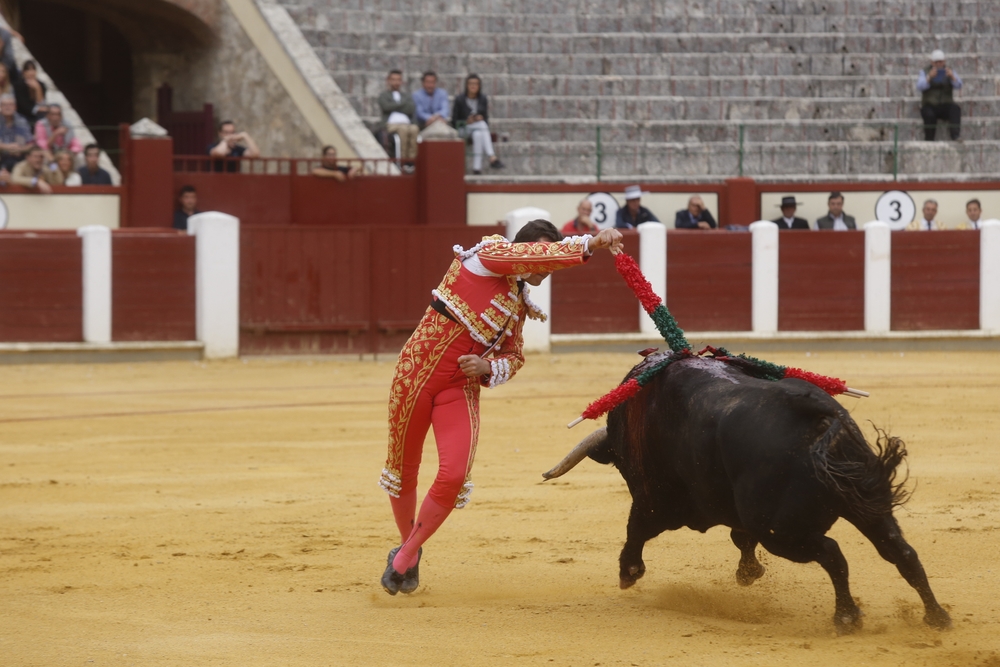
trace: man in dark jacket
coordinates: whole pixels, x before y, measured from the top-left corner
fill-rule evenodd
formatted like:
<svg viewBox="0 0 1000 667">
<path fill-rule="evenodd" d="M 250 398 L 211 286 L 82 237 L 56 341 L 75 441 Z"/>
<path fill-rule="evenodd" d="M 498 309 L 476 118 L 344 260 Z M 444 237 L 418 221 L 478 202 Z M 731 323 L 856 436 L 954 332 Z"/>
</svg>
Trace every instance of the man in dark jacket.
<svg viewBox="0 0 1000 667">
<path fill-rule="evenodd" d="M 810 228 L 807 220 L 795 216 L 798 203 L 794 196 L 786 196 L 782 198 L 780 206 L 782 217 L 771 221 L 777 224 L 780 230 L 788 230 L 792 229 L 801 230 L 809 230 Z"/>
<path fill-rule="evenodd" d="M 400 158 L 404 160 L 412 160 L 416 158 L 417 150 L 417 138 L 420 128 L 414 123 L 415 111 L 415 105 L 411 95 L 402 93 L 400 89 L 402 85 L 402 72 L 398 70 L 391 70 L 387 77 L 387 89 L 380 94 L 377 100 L 382 115 L 381 124 L 389 134 L 396 134 L 400 140 Z"/>
<path fill-rule="evenodd" d="M 844 231 L 857 229 L 854 217 L 847 215 L 843 212 L 844 200 L 842 193 L 838 191 L 833 191 L 828 198 L 828 214 L 822 217 L 817 220 L 817 229 L 822 230 L 827 230 Z"/>
<path fill-rule="evenodd" d="M 675 218 L 675 228 L 680 229 L 713 229 L 717 228 L 717 224 L 711 213 L 707 209 L 701 197 L 696 195 L 689 198 L 688 207 L 677 212 Z"/>
<path fill-rule="evenodd" d="M 953 90 L 962 88 L 962 80 L 946 65 L 944 52 L 937 48 L 931 55 L 932 64 L 919 72 L 917 84 L 917 90 L 921 92 L 921 114 L 924 124 L 925 141 L 935 140 L 936 126 L 939 119 L 948 120 L 951 139 L 958 140 L 960 132 L 961 108 L 954 103 Z"/>
<path fill-rule="evenodd" d="M 646 208 L 641 205 L 641 196 L 644 194 L 638 185 L 625 187 L 625 195 L 626 205 L 618 210 L 616 214 L 615 228 L 622 229 L 629 229 L 637 227 L 640 224 L 647 222 L 660 222 L 656 216 Z"/>
</svg>

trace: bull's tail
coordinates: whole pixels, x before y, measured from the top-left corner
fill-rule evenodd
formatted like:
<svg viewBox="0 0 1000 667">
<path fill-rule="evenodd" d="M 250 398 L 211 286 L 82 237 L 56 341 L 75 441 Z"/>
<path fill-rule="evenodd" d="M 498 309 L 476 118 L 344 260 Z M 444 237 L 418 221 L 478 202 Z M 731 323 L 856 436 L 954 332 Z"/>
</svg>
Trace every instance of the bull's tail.
<svg viewBox="0 0 1000 667">
<path fill-rule="evenodd" d="M 874 447 L 869 444 L 853 420 L 836 416 L 829 419 L 829 427 L 811 446 L 811 458 L 818 479 L 845 504 L 847 517 L 868 520 L 883 517 L 908 500 L 909 494 L 905 487 L 909 475 L 905 470 L 902 479 L 897 480 L 897 471 L 907 454 L 904 441 L 876 428 L 877 438 Z"/>
</svg>

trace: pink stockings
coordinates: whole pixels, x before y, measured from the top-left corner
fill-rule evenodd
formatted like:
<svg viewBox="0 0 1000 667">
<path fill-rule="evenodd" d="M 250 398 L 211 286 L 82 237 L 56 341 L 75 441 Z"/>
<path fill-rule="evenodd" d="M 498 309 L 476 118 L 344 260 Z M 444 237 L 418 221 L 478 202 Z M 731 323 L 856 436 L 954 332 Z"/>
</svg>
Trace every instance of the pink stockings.
<svg viewBox="0 0 1000 667">
<path fill-rule="evenodd" d="M 398 573 L 403 574 L 417 563 L 420 547 L 429 537 L 435 533 L 452 511 L 453 506 L 444 507 L 440 505 L 428 494 L 422 505 L 414 527 L 408 538 L 397 553 L 393 562 L 393 567 Z"/>
</svg>

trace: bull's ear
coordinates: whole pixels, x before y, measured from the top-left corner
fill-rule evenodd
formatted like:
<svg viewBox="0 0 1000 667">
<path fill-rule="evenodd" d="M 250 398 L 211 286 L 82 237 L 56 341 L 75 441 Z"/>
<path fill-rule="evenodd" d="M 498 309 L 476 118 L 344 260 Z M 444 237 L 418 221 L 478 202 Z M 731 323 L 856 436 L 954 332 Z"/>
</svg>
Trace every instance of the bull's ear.
<svg viewBox="0 0 1000 667">
<path fill-rule="evenodd" d="M 644 358 L 658 351 L 658 347 L 651 347 L 638 351 L 638 354 Z"/>
</svg>

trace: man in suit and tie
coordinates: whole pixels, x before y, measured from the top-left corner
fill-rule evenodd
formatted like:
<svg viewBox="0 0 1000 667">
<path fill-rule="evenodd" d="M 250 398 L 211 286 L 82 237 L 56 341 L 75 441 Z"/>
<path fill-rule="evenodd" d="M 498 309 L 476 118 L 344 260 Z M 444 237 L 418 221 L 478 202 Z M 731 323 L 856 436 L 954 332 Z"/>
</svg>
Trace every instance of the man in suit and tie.
<svg viewBox="0 0 1000 667">
<path fill-rule="evenodd" d="M 717 229 L 717 223 L 712 215 L 705 206 L 704 202 L 700 196 L 695 195 L 689 198 L 688 207 L 677 212 L 675 216 L 675 228 L 680 229 Z"/>
<path fill-rule="evenodd" d="M 771 221 L 777 224 L 780 230 L 788 230 L 792 229 L 799 230 L 809 230 L 810 228 L 807 220 L 795 216 L 798 203 L 794 196 L 786 196 L 782 198 L 780 206 L 782 217 Z"/>
<path fill-rule="evenodd" d="M 820 230 L 827 230 L 844 231 L 857 229 L 854 217 L 844 214 L 843 210 L 844 200 L 842 193 L 838 191 L 833 191 L 828 200 L 828 214 L 822 217 L 817 220 L 817 228 Z"/>
</svg>

